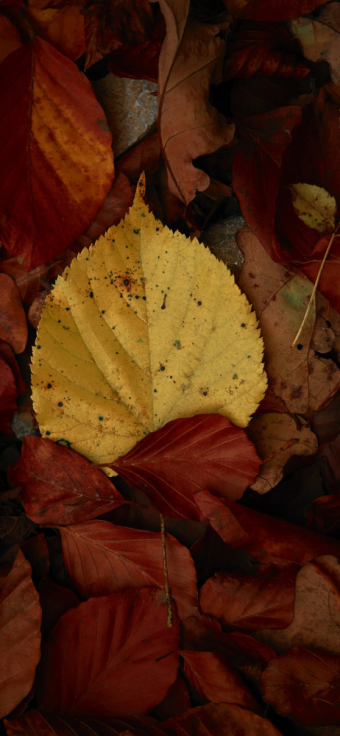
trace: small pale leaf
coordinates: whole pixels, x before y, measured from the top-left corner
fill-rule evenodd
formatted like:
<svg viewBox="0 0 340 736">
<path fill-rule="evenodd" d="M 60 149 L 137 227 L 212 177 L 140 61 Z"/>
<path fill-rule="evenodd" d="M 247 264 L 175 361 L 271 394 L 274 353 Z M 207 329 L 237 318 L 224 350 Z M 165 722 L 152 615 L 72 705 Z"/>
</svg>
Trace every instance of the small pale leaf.
<svg viewBox="0 0 340 736">
<path fill-rule="evenodd" d="M 234 425 L 244 428 L 264 395 L 266 380 L 262 361 L 263 345 L 255 314 L 225 265 L 216 259 L 204 245 L 164 226 L 149 211 L 144 202 L 145 178 L 141 177 L 133 205 L 118 226 L 113 226 L 89 250 L 85 248 L 58 279 L 52 292 L 47 298 L 40 322 L 32 362 L 34 407 L 43 437 L 47 437 L 76 451 L 95 463 L 110 464 L 133 448 L 139 440 L 173 420 L 203 414 L 219 414 L 230 419 Z"/>
<path fill-rule="evenodd" d="M 292 193 L 294 209 L 301 220 L 308 226 L 323 234 L 334 230 L 335 226 L 335 217 L 337 208 L 335 199 L 323 188 L 315 185 L 298 183 L 291 185 L 290 188 Z"/>
</svg>

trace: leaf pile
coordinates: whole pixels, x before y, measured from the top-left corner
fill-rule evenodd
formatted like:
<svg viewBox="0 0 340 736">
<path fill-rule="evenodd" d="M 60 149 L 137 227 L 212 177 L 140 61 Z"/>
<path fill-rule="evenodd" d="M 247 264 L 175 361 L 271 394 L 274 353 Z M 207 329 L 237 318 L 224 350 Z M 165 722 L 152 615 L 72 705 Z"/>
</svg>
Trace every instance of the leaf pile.
<svg viewBox="0 0 340 736">
<path fill-rule="evenodd" d="M 0 4 L 1 171 L 0 234 L 0 733 L 9 736 L 109 735 L 152 736 L 235 734 L 242 736 L 340 736 L 340 470 L 339 109 L 340 103 L 339 4 L 331 0 L 252 0 L 159 0 L 4 0 Z M 120 131 L 113 88 L 117 77 L 123 89 L 157 90 L 158 125 L 146 128 L 119 157 L 112 155 Z"/>
</svg>

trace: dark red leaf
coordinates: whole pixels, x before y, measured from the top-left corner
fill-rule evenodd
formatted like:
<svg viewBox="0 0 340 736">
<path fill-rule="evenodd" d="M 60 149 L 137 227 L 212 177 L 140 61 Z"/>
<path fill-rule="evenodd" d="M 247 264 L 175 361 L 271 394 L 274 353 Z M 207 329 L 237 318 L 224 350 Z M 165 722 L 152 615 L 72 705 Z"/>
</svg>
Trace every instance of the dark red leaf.
<svg viewBox="0 0 340 736">
<path fill-rule="evenodd" d="M 260 566 L 256 574 L 246 575 L 239 573 L 217 573 L 204 584 L 200 591 L 200 607 L 203 613 L 208 614 L 218 619 L 222 624 L 248 630 L 258 630 L 266 628 L 285 628 L 292 622 L 294 613 L 295 587 L 295 581 L 299 566 L 293 563 L 279 563 Z"/>
<path fill-rule="evenodd" d="M 290 18 L 298 17 L 301 15 L 306 15 L 327 2 L 327 0 L 283 0 L 279 3 L 275 0 L 236 0 L 236 6 L 245 18 L 261 21 L 285 21 Z M 232 12 L 235 7 L 235 0 L 231 0 Z M 230 0 L 224 0 L 226 6 L 228 7 Z"/>
<path fill-rule="evenodd" d="M 41 582 L 39 586 L 39 598 L 42 611 L 42 620 L 41 631 L 43 639 L 47 635 L 65 613 L 71 608 L 75 608 L 81 603 L 73 591 L 65 587 L 54 583 L 47 575 Z"/>
<path fill-rule="evenodd" d="M 232 736 L 281 736 L 280 732 L 266 719 L 256 714 L 237 705 L 222 704 L 210 704 L 196 708 L 191 709 L 182 715 L 171 719 L 162 724 L 166 731 L 167 736 L 223 736 L 221 735 Z"/>
<path fill-rule="evenodd" d="M 17 392 L 18 396 L 27 390 L 27 387 L 22 378 L 19 367 L 14 354 L 13 350 L 10 345 L 6 342 L 0 339 L 0 355 L 6 362 L 10 367 L 14 376 Z"/>
<path fill-rule="evenodd" d="M 116 164 L 116 168 L 127 176 L 131 182 L 137 182 L 141 173 L 144 171 L 151 174 L 155 173 L 162 165 L 161 150 L 158 130 L 145 138 L 120 158 Z"/>
<path fill-rule="evenodd" d="M 307 521 L 307 527 L 314 529 L 320 533 L 332 535 L 340 529 L 340 492 L 332 495 L 322 496 L 319 498 L 315 499 L 306 511 Z"/>
<path fill-rule="evenodd" d="M 158 67 L 160 51 L 166 34 L 166 30 L 164 17 L 158 8 L 156 15 L 154 30 L 151 37 L 142 43 L 133 46 L 127 43 L 123 43 L 117 50 L 111 52 L 108 57 L 108 63 L 110 71 L 116 76 L 137 79 L 144 79 L 156 83 L 158 82 Z"/>
<path fill-rule="evenodd" d="M 199 490 L 207 489 L 220 494 L 229 499 L 239 499 L 247 487 L 255 480 L 260 463 L 253 444 L 248 439 L 243 429 L 236 427 L 225 417 L 218 414 L 212 415 L 199 415 L 189 418 L 170 421 L 163 427 L 144 438 L 128 453 L 114 462 L 111 467 L 131 485 L 149 496 L 154 506 L 161 512 L 170 516 L 201 520 L 201 515 L 192 496 Z"/>
<path fill-rule="evenodd" d="M 289 650 L 283 655 L 271 661 L 262 676 L 262 691 L 264 700 L 275 707 L 278 712 L 285 716 L 291 716 L 299 723 L 306 726 L 340 725 L 340 657 L 329 654 L 319 649 L 314 650 L 306 647 L 296 647 Z"/>
<path fill-rule="evenodd" d="M 103 596 L 133 588 L 156 587 L 164 590 L 164 576 L 161 534 L 112 525 L 108 522 L 98 520 L 66 527 L 60 527 L 65 568 L 84 599 L 92 597 Z M 195 567 L 189 551 L 173 537 L 166 534 L 166 551 L 168 571 L 171 594 L 176 601 L 179 617 L 183 619 L 198 612 L 198 608 Z"/>
<path fill-rule="evenodd" d="M 10 467 L 8 474 L 9 481 L 13 486 L 22 485 L 20 497 L 27 514 L 32 520 L 45 525 L 77 523 L 83 520 L 96 516 L 124 503 L 124 499 L 105 475 L 80 455 L 49 440 L 31 436 L 24 436 L 21 455 L 17 463 Z"/>
<path fill-rule="evenodd" d="M 44 712 L 40 713 L 36 710 L 31 710 L 13 721 L 5 721 L 8 736 L 88 736 L 115 736 L 120 733 L 124 736 L 166 736 L 164 729 L 157 721 L 150 717 L 144 716 L 129 716 L 121 718 L 102 717 L 95 719 L 82 716 L 78 719 L 71 718 Z"/>
<path fill-rule="evenodd" d="M 19 550 L 13 565 L 10 569 L 1 569 L 0 574 L 0 649 L 1 653 L 0 666 L 0 718 L 8 715 L 29 692 L 33 684 L 36 667 L 40 657 L 40 634 L 41 612 L 38 595 L 31 578 L 31 567 L 24 557 L 23 553 Z"/>
<path fill-rule="evenodd" d="M 183 676 L 179 674 L 163 700 L 152 710 L 151 715 L 161 721 L 164 721 L 170 718 L 181 714 L 187 711 L 191 706 L 187 685 Z"/>
<path fill-rule="evenodd" d="M 0 273 L 0 339 L 10 344 L 15 353 L 22 353 L 26 345 L 28 332 L 26 316 L 22 306 L 20 294 L 19 290 L 16 284 L 10 276 L 4 273 Z"/>
<path fill-rule="evenodd" d="M 152 11 L 148 0 L 101 0 L 88 8 L 85 14 L 85 35 L 87 46 L 87 53 L 85 65 L 85 70 L 108 53 L 117 49 L 124 43 L 135 45 L 142 43 L 151 36 L 154 24 Z"/>
<path fill-rule="evenodd" d="M 0 391 L 0 432 L 10 434 L 12 434 L 11 425 L 14 411 L 16 411 L 17 407 L 16 401 L 17 395 L 17 391 L 16 382 L 11 368 L 5 360 L 0 356 L 0 372 L 1 376 Z"/>
<path fill-rule="evenodd" d="M 172 629 L 167 627 L 167 611 L 163 593 L 151 587 L 137 591 L 131 590 L 100 598 L 92 598 L 75 609 L 71 609 L 60 619 L 43 646 L 36 687 L 36 693 L 39 709 L 63 715 L 113 715 L 118 716 L 127 712 L 143 714 L 160 702 L 177 676 L 179 635 L 179 623 L 175 610 Z"/>
<path fill-rule="evenodd" d="M 290 561 L 301 565 L 321 555 L 328 555 L 340 556 L 340 541 L 332 540 L 308 530 L 280 519 L 253 510 L 231 501 L 219 499 L 206 492 L 201 492 L 194 497 L 203 515 L 227 544 L 236 548 L 242 547 L 247 550 L 263 563 L 271 562 Z"/>
<path fill-rule="evenodd" d="M 231 666 L 223 656 L 219 654 L 211 652 L 183 651 L 182 649 L 181 654 L 184 660 L 184 673 L 188 680 L 197 690 L 202 697 L 211 702 L 216 703 L 229 703 L 239 705 L 260 714 L 263 712 L 261 708 L 246 686 L 235 668 Z"/>
</svg>

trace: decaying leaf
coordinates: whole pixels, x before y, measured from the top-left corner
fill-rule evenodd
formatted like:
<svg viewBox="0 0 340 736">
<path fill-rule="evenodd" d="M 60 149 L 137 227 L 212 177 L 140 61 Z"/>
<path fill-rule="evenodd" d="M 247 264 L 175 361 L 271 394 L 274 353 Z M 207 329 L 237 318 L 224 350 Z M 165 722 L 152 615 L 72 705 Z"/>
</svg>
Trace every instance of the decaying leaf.
<svg viewBox="0 0 340 736">
<path fill-rule="evenodd" d="M 294 209 L 302 221 L 308 226 L 317 230 L 321 234 L 332 232 L 335 227 L 335 218 L 337 207 L 335 198 L 324 189 L 315 185 L 307 184 L 293 184 L 290 188 L 292 193 Z"/>
<path fill-rule="evenodd" d="M 340 19 L 339 6 L 337 2 L 328 2 L 322 9 L 316 18 L 299 17 L 290 21 L 290 29 L 295 38 L 297 38 L 301 46 L 305 58 L 315 62 L 320 61 L 327 61 L 329 65 L 332 80 L 337 85 L 340 81 Z"/>
<path fill-rule="evenodd" d="M 112 227 L 90 250 L 85 249 L 57 281 L 52 293 L 48 296 L 40 323 L 32 363 L 33 402 L 43 436 L 65 444 L 96 463 L 110 463 L 128 451 L 144 436 L 176 418 L 216 413 L 226 416 L 237 426 L 245 426 L 262 397 L 266 386 L 262 363 L 262 344 L 255 316 L 245 296 L 241 294 L 228 269 L 195 239 L 191 241 L 179 233 L 173 233 L 156 220 L 143 201 L 144 183 L 140 180 L 133 207 L 117 227 Z"/>
</svg>

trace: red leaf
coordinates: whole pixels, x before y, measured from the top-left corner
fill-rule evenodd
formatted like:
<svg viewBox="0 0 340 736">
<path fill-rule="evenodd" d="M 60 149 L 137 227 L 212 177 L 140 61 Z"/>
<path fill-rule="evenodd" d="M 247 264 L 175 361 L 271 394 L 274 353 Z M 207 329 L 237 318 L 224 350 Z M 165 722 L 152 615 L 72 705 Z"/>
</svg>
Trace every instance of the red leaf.
<svg viewBox="0 0 340 736">
<path fill-rule="evenodd" d="M 285 521 L 250 509 L 236 503 L 216 498 L 206 491 L 195 495 L 195 499 L 203 515 L 227 544 L 235 548 L 243 547 L 256 557 L 261 562 L 266 563 L 271 561 L 278 562 L 285 560 L 295 562 L 301 565 L 318 556 L 328 554 L 340 557 L 340 541 L 329 539 L 308 530 Z"/>
<path fill-rule="evenodd" d="M 122 172 L 133 182 L 137 182 L 141 173 L 145 171 L 147 176 L 148 173 L 153 174 L 161 168 L 162 164 L 160 141 L 158 131 L 155 131 L 140 142 L 121 157 L 116 164 L 117 169 Z"/>
<path fill-rule="evenodd" d="M 248 439 L 245 432 L 240 428 L 233 426 L 227 418 L 218 414 L 212 415 L 199 415 L 189 418 L 170 421 L 163 427 L 139 441 L 131 451 L 114 462 L 111 467 L 131 485 L 149 496 L 154 506 L 161 512 L 170 516 L 201 520 L 201 516 L 192 495 L 200 490 L 207 489 L 232 499 L 239 499 L 248 485 L 252 484 L 257 475 L 260 462 L 253 445 Z"/>
<path fill-rule="evenodd" d="M 319 649 L 314 650 L 306 647 L 296 647 L 287 651 L 285 655 L 279 657 L 272 661 L 262 675 L 262 688 L 264 700 L 274 706 L 277 712 L 285 716 L 291 716 L 299 723 L 305 726 L 319 726 L 340 724 L 340 657 L 329 654 Z"/>
<path fill-rule="evenodd" d="M 185 714 L 169 720 L 162 724 L 165 727 L 167 736 L 199 736 L 233 735 L 238 736 L 281 736 L 280 732 L 266 719 L 262 718 L 258 715 L 237 705 L 222 704 L 210 704 L 188 710 Z"/>
<path fill-rule="evenodd" d="M 33 684 L 36 666 L 40 656 L 40 634 L 41 610 L 37 593 L 31 578 L 31 568 L 20 549 L 10 570 L 1 568 L 0 577 L 0 649 L 1 653 L 0 668 L 0 717 L 5 716 L 11 712 L 29 692 Z"/>
<path fill-rule="evenodd" d="M 224 70 L 224 80 L 235 78 L 245 78 L 255 76 L 275 76 L 303 78 L 310 72 L 309 68 L 295 56 L 293 52 L 300 51 L 295 46 L 287 29 L 279 23 L 264 23 L 252 21 L 241 21 L 228 41 Z"/>
<path fill-rule="evenodd" d="M 17 390 L 14 376 L 10 367 L 4 359 L 0 356 L 0 373 L 1 377 L 0 390 L 0 432 L 12 434 L 11 425 L 14 411 L 16 411 L 17 407 L 16 401 L 17 395 Z"/>
<path fill-rule="evenodd" d="M 96 99 L 90 83 L 75 65 L 46 42 L 36 37 L 33 43 L 29 41 L 2 61 L 0 93 L 2 101 L 2 112 L 0 117 L 1 153 L 0 217 L 2 241 L 8 252 L 23 259 L 27 269 L 48 261 L 66 248 L 93 220 L 112 182 L 113 166 L 111 138 L 102 109 Z"/>
<path fill-rule="evenodd" d="M 217 573 L 204 584 L 200 590 L 200 607 L 203 613 L 213 616 L 226 625 L 249 630 L 259 630 L 265 628 L 284 628 L 290 624 L 293 619 L 295 594 L 295 581 L 299 566 L 293 563 L 279 563 L 260 566 L 255 575 L 244 575 L 240 573 Z"/>
<path fill-rule="evenodd" d="M 119 48 L 124 42 L 133 45 L 138 45 L 151 36 L 154 24 L 152 10 L 148 0 L 101 0 L 85 10 L 85 34 L 87 46 L 87 53 L 85 65 L 85 70 L 109 52 Z"/>
<path fill-rule="evenodd" d="M 297 106 L 287 106 L 259 115 L 254 115 L 239 119 L 237 123 L 237 132 L 242 139 L 233 159 L 233 187 L 240 203 L 241 209 L 246 221 L 272 258 L 277 250 L 274 226 L 276 199 L 279 188 L 279 175 L 283 155 L 291 140 L 291 131 L 301 120 L 302 108 Z"/>
<path fill-rule="evenodd" d="M 279 3 L 275 0 L 223 0 L 229 12 L 240 12 L 244 18 L 262 21 L 285 21 L 290 18 L 298 17 L 301 15 L 306 15 L 327 2 L 329 0 L 283 0 Z"/>
<path fill-rule="evenodd" d="M 72 736 L 84 736 L 85 731 L 92 736 L 115 736 L 120 733 L 124 736 L 167 736 L 161 724 L 152 718 L 145 716 L 129 716 L 121 718 L 100 717 L 99 720 L 82 716 L 81 719 L 75 719 L 49 713 L 40 713 L 36 710 L 30 710 L 21 717 L 10 721 L 5 721 L 8 736 Z M 271 732 L 270 736 L 277 736 Z"/>
<path fill-rule="evenodd" d="M 127 712 L 145 714 L 162 699 L 177 676 L 178 660 L 179 630 L 179 624 L 175 611 L 173 627 L 167 628 L 167 615 L 163 592 L 148 587 L 137 592 L 131 590 L 100 598 L 92 598 L 75 609 L 69 610 L 59 621 L 42 647 L 42 656 L 37 679 L 36 692 L 39 708 L 63 715 L 119 715 Z"/>
<path fill-rule="evenodd" d="M 108 57 L 108 65 L 110 70 L 115 76 L 136 79 L 144 79 L 156 83 L 158 82 L 158 73 L 159 55 L 166 33 L 165 23 L 163 14 L 158 10 L 152 36 L 144 42 L 134 46 L 125 42 L 116 50 L 111 52 Z"/>
<path fill-rule="evenodd" d="M 39 598 L 42 611 L 42 622 L 41 629 L 42 637 L 45 638 L 46 636 L 64 614 L 71 608 L 75 608 L 81 603 L 73 591 L 63 586 L 55 584 L 47 575 L 42 581 L 39 586 Z"/>
<path fill-rule="evenodd" d="M 17 463 L 11 466 L 8 472 L 9 481 L 13 486 L 22 485 L 20 497 L 28 516 L 34 521 L 45 525 L 77 523 L 103 513 L 124 503 L 124 499 L 105 475 L 80 455 L 49 440 L 31 436 L 25 436 L 20 457 Z"/>
<path fill-rule="evenodd" d="M 211 652 L 205 652 L 183 651 L 180 652 L 184 660 L 184 673 L 188 680 L 198 691 L 201 696 L 207 700 L 214 703 L 229 703 L 239 705 L 261 714 L 262 710 L 257 702 L 245 685 L 241 677 L 235 669 L 229 665 L 226 659 L 222 655 Z"/>
<path fill-rule="evenodd" d="M 179 715 L 187 711 L 191 707 L 191 703 L 185 678 L 180 674 L 178 674 L 177 678 L 168 691 L 164 699 L 152 710 L 151 715 L 161 721 L 165 721 L 169 718 Z"/>
<path fill-rule="evenodd" d="M 0 355 L 6 362 L 11 369 L 13 373 L 15 381 L 18 396 L 24 392 L 27 391 L 27 387 L 24 382 L 21 376 L 20 370 L 12 349 L 8 343 L 0 339 Z"/>
<path fill-rule="evenodd" d="M 15 353 L 22 353 L 26 345 L 28 332 L 26 316 L 22 306 L 19 290 L 17 286 L 11 277 L 4 273 L 0 273 L 0 339 L 9 343 Z"/>
<path fill-rule="evenodd" d="M 161 534 L 113 525 L 105 521 L 91 521 L 67 527 L 60 527 L 64 563 L 67 571 L 83 597 L 87 598 L 107 595 L 131 588 L 157 587 L 164 590 L 164 576 Z M 173 537 L 166 534 L 166 551 L 169 581 L 172 596 L 176 601 L 179 617 L 183 619 L 198 612 L 198 608 L 195 567 L 189 551 Z"/>
</svg>

